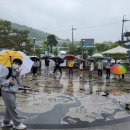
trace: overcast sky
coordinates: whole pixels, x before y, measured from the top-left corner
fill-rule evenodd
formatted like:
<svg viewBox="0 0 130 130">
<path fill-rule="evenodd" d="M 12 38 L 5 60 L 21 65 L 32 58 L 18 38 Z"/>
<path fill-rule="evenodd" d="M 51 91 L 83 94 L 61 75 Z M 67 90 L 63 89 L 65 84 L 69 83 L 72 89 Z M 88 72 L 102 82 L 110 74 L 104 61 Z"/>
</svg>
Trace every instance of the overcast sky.
<svg viewBox="0 0 130 130">
<path fill-rule="evenodd" d="M 77 29 L 74 32 L 74 40 L 79 40 L 83 38 L 94 38 L 96 43 L 97 42 L 110 41 L 115 41 L 120 40 L 121 30 L 123 16 L 125 13 L 125 19 L 129 19 L 130 21 L 130 0 L 0 0 L 0 18 L 8 20 L 19 24 L 26 25 L 33 28 L 38 29 L 42 31 L 57 35 L 59 37 L 63 39 L 70 39 L 71 41 L 71 35 L 72 31 L 71 30 L 72 26 Z M 130 22 L 125 22 L 124 30 L 130 31 Z"/>
</svg>

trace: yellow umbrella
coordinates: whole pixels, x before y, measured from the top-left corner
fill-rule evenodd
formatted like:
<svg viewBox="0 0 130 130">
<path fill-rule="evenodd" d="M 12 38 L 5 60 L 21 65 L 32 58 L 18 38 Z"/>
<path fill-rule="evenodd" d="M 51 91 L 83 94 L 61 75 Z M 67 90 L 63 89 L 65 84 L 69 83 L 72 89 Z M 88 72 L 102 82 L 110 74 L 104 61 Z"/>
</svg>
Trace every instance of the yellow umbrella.
<svg viewBox="0 0 130 130">
<path fill-rule="evenodd" d="M 17 51 L 8 50 L 4 50 L 0 52 L 0 65 L 7 67 L 11 67 L 12 63 L 15 58 L 19 58 L 19 59 L 23 60 L 23 56 Z"/>
</svg>

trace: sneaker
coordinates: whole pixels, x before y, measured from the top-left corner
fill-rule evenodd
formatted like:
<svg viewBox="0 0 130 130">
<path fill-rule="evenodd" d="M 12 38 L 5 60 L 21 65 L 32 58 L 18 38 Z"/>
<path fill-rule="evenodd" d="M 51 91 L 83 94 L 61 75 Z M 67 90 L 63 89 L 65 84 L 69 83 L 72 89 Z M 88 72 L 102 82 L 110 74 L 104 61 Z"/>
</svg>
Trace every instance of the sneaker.
<svg viewBox="0 0 130 130">
<path fill-rule="evenodd" d="M 13 123 L 11 119 L 9 123 L 10 124 L 5 124 L 2 120 L 1 127 L 1 128 L 10 127 L 14 126 L 13 125 Z"/>
<path fill-rule="evenodd" d="M 17 126 L 13 126 L 14 130 L 15 129 L 21 130 L 26 129 L 26 125 L 25 125 L 21 123 L 21 124 Z"/>
</svg>

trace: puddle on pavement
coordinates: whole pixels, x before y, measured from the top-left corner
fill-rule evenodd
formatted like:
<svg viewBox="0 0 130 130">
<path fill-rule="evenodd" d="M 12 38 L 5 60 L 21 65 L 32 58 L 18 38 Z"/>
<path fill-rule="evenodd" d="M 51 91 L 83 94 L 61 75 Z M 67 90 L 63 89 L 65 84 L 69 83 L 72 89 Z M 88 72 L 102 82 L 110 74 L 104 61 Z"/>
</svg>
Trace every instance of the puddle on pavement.
<svg viewBox="0 0 130 130">
<path fill-rule="evenodd" d="M 89 79 L 88 75 L 87 74 L 82 78 L 79 77 L 77 72 L 72 76 L 67 75 L 64 71 L 62 76 L 58 73 L 59 74 L 45 76 L 42 74 L 39 76 L 32 77 L 31 75 L 28 75 L 22 79 L 22 86 L 23 86 L 28 90 L 19 90 L 17 94 L 17 101 L 18 109 L 23 112 L 28 113 L 45 113 L 49 111 L 54 110 L 54 106 L 61 104 L 61 106 L 57 106 L 60 108 L 63 105 L 72 104 L 76 103 L 75 104 L 76 107 L 72 109 L 70 108 L 68 112 L 67 111 L 66 116 L 75 118 L 79 116 L 81 120 L 86 120 L 91 121 L 95 120 L 96 117 L 100 119 L 102 115 L 100 114 L 105 111 L 111 114 L 115 111 L 113 110 L 119 108 L 119 103 L 130 103 L 130 85 L 129 83 L 130 79 L 128 75 L 127 74 L 126 79 L 127 80 L 123 81 L 114 80 L 112 76 L 110 80 L 106 79 L 104 74 L 102 78 L 98 79 L 96 74 L 94 74 L 92 79 Z M 2 99 L 0 99 L 0 112 L 3 112 L 5 108 Z M 116 99 L 116 106 L 113 105 L 113 101 L 114 103 Z M 102 109 L 100 105 L 103 105 L 103 111 Z M 95 104 L 97 108 L 93 108 L 94 106 Z M 77 116 L 75 117 L 75 113 L 77 113 Z M 88 106 L 91 110 L 87 109 Z M 128 116 L 126 113 L 124 114 Z M 118 115 L 114 115 L 115 117 Z M 90 114 L 86 113 L 89 112 Z M 122 108 L 119 109 L 122 110 Z"/>
</svg>

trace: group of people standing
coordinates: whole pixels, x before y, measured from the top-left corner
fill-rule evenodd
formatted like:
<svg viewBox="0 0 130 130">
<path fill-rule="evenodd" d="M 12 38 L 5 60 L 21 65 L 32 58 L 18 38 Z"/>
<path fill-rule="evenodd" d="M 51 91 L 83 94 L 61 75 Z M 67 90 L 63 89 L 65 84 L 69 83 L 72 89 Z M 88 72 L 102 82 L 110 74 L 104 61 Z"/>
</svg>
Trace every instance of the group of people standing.
<svg viewBox="0 0 130 130">
<path fill-rule="evenodd" d="M 102 77 L 102 74 L 104 67 L 105 64 L 106 75 L 106 79 L 110 79 L 111 73 L 110 69 L 111 67 L 111 60 L 107 60 L 106 64 L 105 62 L 104 64 L 102 60 L 101 60 L 97 62 L 98 68 L 98 77 Z M 125 76 L 126 75 L 122 74 L 121 75 L 115 75 L 115 79 L 116 77 L 117 76 L 118 76 L 119 80 L 122 80 L 120 79 L 124 80 Z M 120 61 L 119 63 L 118 61 L 118 65 L 121 65 Z"/>
<path fill-rule="evenodd" d="M 68 68 L 68 72 L 69 76 L 72 75 L 73 75 L 73 71 L 75 64 L 74 60 L 68 60 L 66 61 L 66 65 Z M 58 69 L 61 74 L 62 76 L 62 70 L 60 64 L 61 66 L 61 62 L 60 62 L 58 59 L 54 60 L 55 64 L 53 72 L 54 75 L 56 71 L 57 71 Z M 45 58 L 45 74 L 48 75 L 49 73 L 49 68 L 50 62 L 49 58 Z M 81 60 L 79 66 L 80 73 L 80 77 L 83 77 L 84 63 L 85 62 Z M 90 70 L 89 68 L 90 73 L 90 77 L 92 77 L 92 72 L 94 69 L 94 63 L 92 62 L 88 65 L 90 65 Z"/>
<path fill-rule="evenodd" d="M 89 61 L 88 63 L 89 67 L 89 77 L 92 78 L 93 71 L 95 67 L 96 64 L 97 66 L 97 71 L 98 69 L 97 73 L 98 72 L 97 74 L 99 78 L 102 77 L 103 71 L 105 67 L 106 73 L 106 79 L 110 79 L 111 74 L 110 70 L 111 66 L 111 62 L 112 61 L 108 60 L 104 63 L 102 60 L 98 60 L 95 65 L 93 61 Z M 67 60 L 66 65 L 68 68 L 68 73 L 69 75 L 73 75 L 73 71 L 75 64 L 74 60 Z M 62 76 L 62 74 L 61 63 L 58 59 L 56 59 L 54 60 L 55 64 L 53 72 L 54 75 L 57 70 L 58 70 Z M 83 76 L 83 72 L 84 74 L 83 70 L 85 69 L 85 64 L 83 63 L 86 63 L 82 60 L 80 61 L 79 59 L 80 63 L 79 66 L 80 74 L 80 78 L 84 77 Z M 48 57 L 46 58 L 45 59 L 45 74 L 48 75 L 49 73 L 49 69 L 50 61 Z M 32 70 L 33 75 L 35 75 L 37 73 L 38 67 L 39 66 L 38 61 L 35 61 L 33 65 Z M 121 75 L 118 75 L 119 79 L 120 81 L 120 79 L 124 79 L 124 73 L 123 75 L 119 76 Z M 120 64 L 119 62 L 118 64 Z"/>
<path fill-rule="evenodd" d="M 111 61 L 109 60 L 107 60 L 106 64 L 105 62 L 106 75 L 106 79 L 110 79 L 110 73 Z M 103 67 L 104 69 L 104 64 L 100 59 L 97 63 L 98 67 L 98 77 L 102 77 Z"/>
<path fill-rule="evenodd" d="M 61 62 L 57 59 L 54 60 L 55 64 L 53 72 L 54 75 L 56 71 L 57 71 L 58 69 L 61 74 L 62 76 L 62 70 L 60 64 L 61 66 Z M 69 69 L 69 75 L 72 74 L 73 74 L 74 61 L 73 60 L 69 60 L 67 63 L 67 65 Z M 45 58 L 45 74 L 48 75 L 49 73 L 49 64 L 50 62 L 49 58 Z"/>
</svg>

